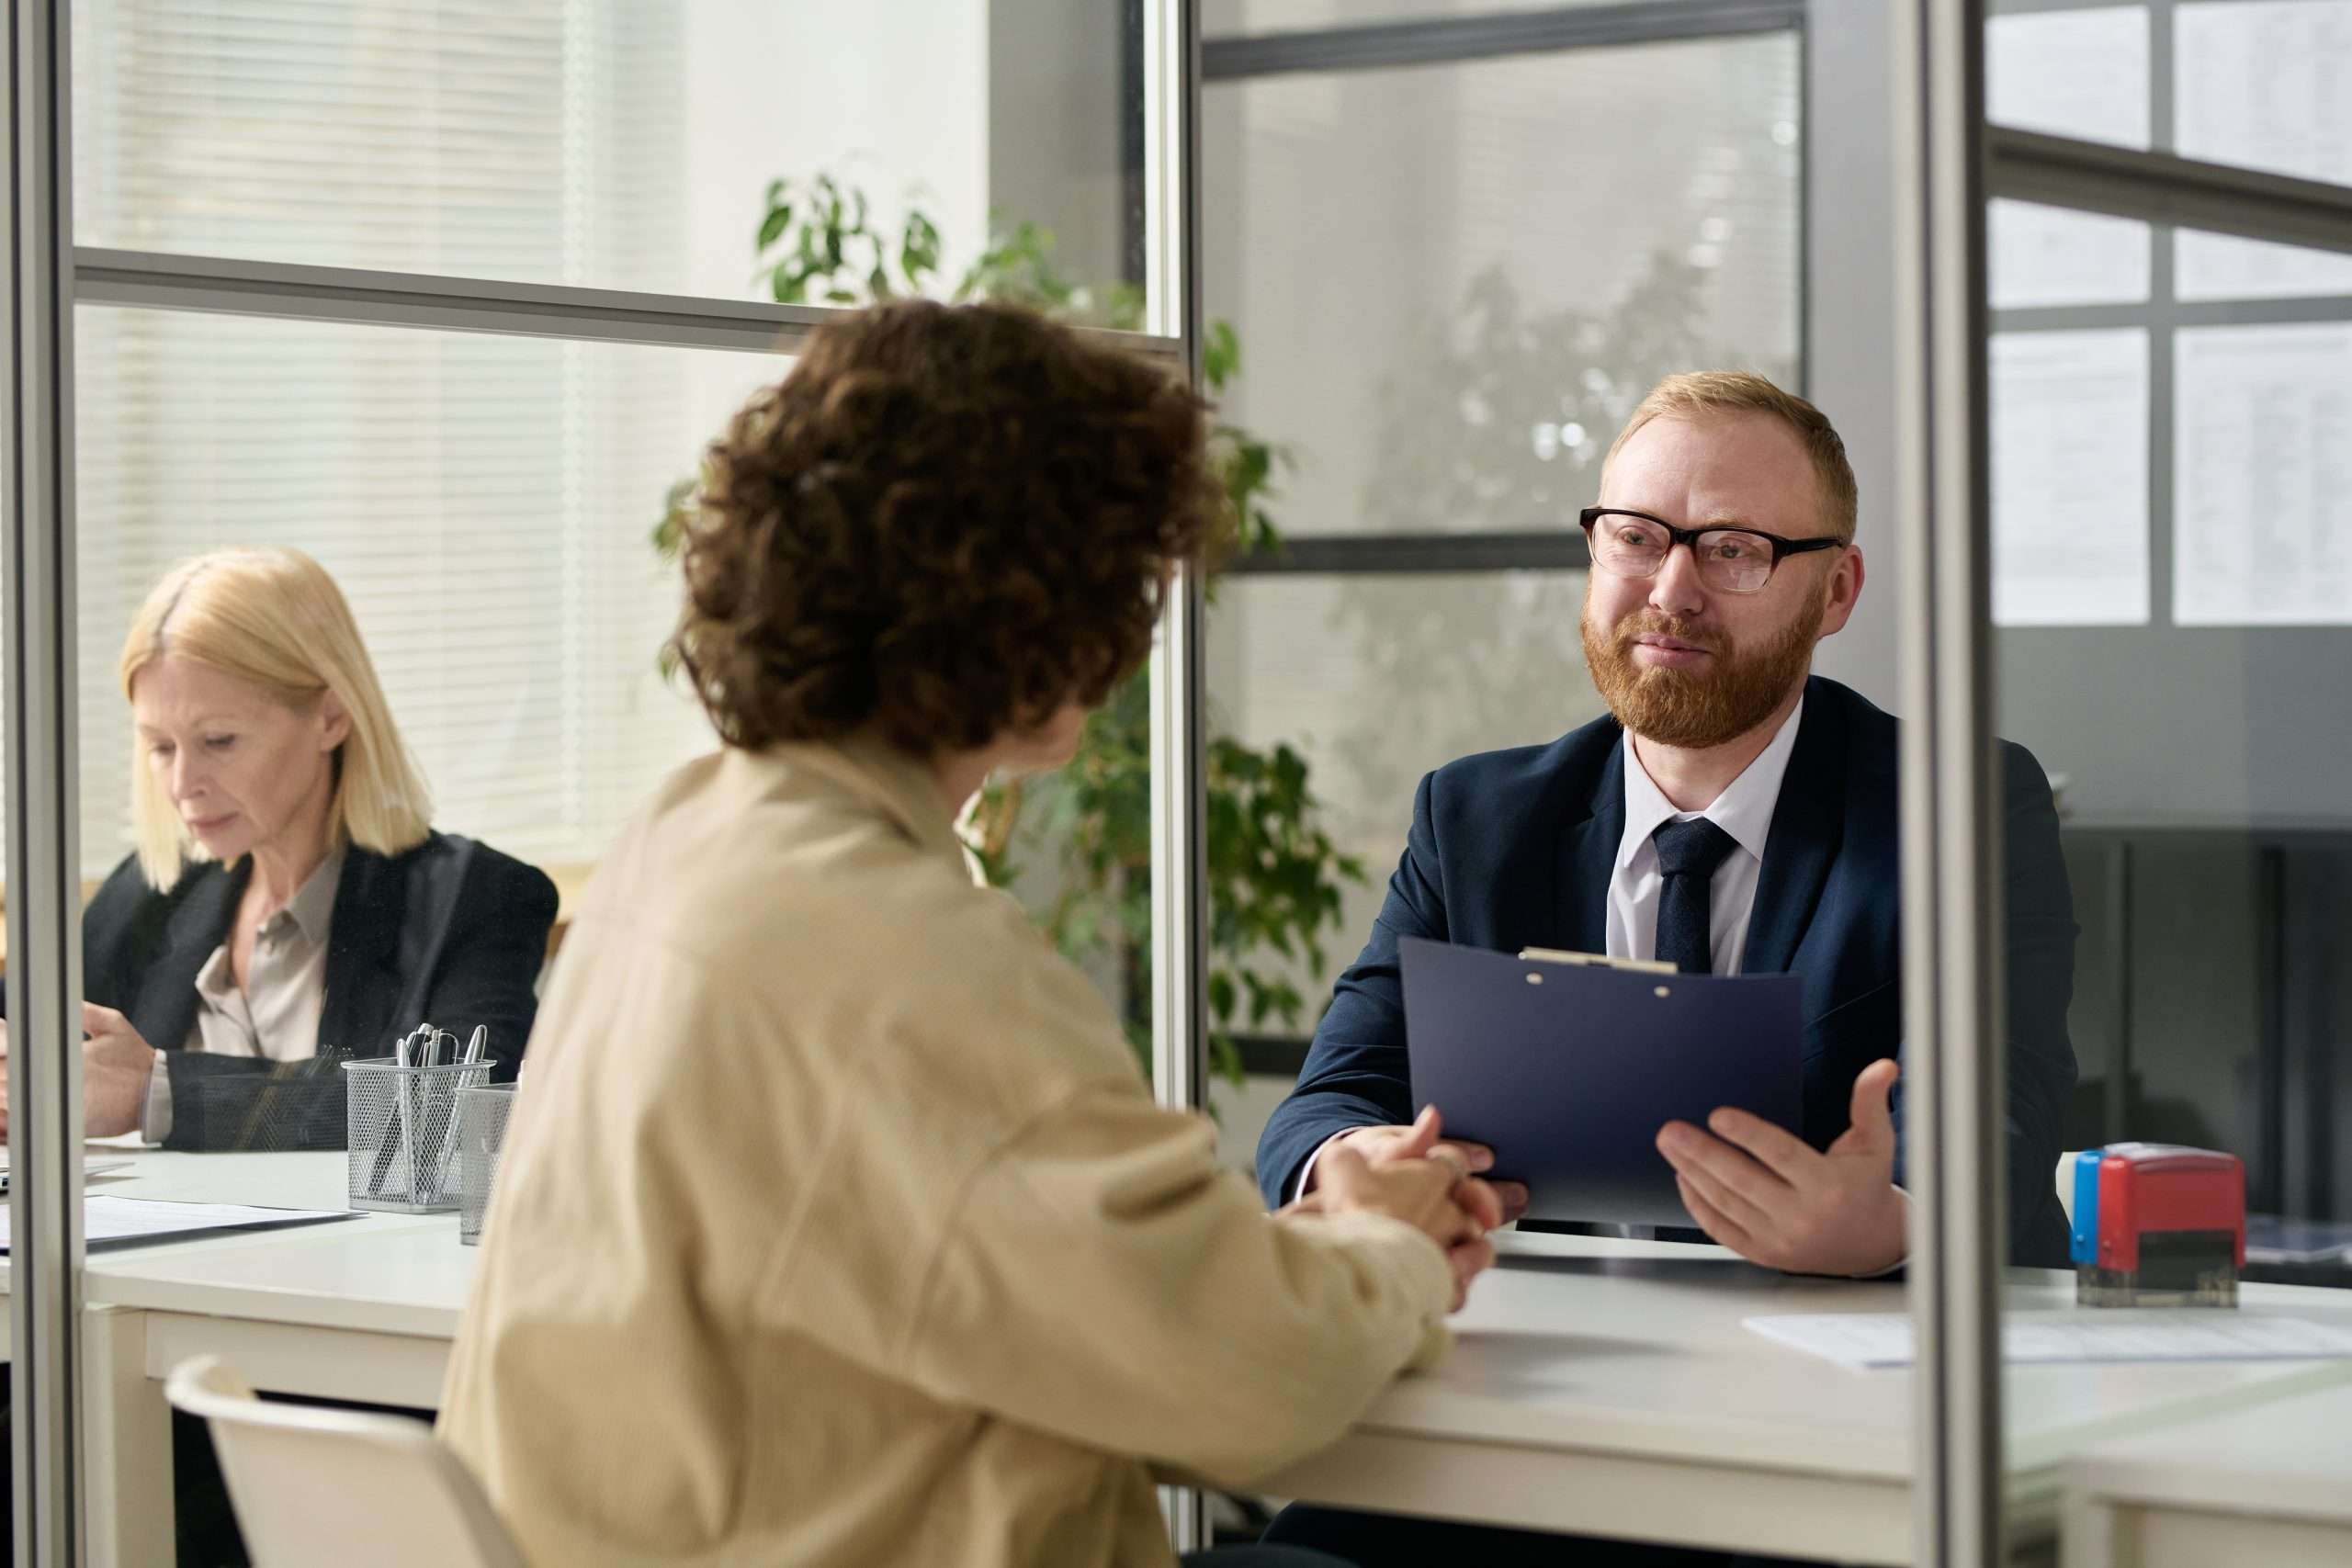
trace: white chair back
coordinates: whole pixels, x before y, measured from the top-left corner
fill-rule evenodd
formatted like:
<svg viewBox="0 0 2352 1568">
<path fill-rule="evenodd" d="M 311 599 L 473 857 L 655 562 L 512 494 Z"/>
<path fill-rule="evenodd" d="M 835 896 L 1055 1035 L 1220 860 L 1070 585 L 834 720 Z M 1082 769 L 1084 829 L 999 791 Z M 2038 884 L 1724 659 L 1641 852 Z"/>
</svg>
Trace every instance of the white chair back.
<svg viewBox="0 0 2352 1568">
<path fill-rule="evenodd" d="M 413 1568 L 424 1562 L 445 1568 L 527 1568 L 472 1474 L 422 1423 L 404 1417 L 262 1402 L 225 1361 L 208 1355 L 181 1363 L 168 1376 L 164 1393 L 172 1405 L 207 1420 L 239 1522 L 256 1568 L 311 1568 L 329 1562 L 342 1568 Z"/>
</svg>

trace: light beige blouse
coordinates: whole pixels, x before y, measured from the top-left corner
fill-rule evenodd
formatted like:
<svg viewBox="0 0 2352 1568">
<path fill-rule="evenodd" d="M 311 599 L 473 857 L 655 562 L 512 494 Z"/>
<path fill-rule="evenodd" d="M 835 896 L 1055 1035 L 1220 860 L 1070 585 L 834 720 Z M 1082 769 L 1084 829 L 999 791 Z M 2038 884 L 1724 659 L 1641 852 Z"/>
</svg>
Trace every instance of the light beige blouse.
<svg viewBox="0 0 2352 1568">
<path fill-rule="evenodd" d="M 552 1564 L 792 1564 L 798 1568 L 1103 1568 L 1170 1562 L 1153 1480 L 1170 1472 L 1240 1484 L 1335 1439 L 1400 1370 L 1440 1352 L 1453 1280 L 1441 1251 L 1412 1227 L 1378 1214 L 1267 1216 L 1248 1179 L 1216 1165 L 1207 1120 L 1155 1106 L 1109 1008 L 1005 896 L 972 885 L 932 774 L 907 754 L 866 744 L 723 751 L 675 773 L 609 852 L 582 902 L 540 1011 L 444 1398 L 441 1431 L 485 1484 L 531 1562 Z"/>
<path fill-rule="evenodd" d="M 316 867 L 289 901 L 265 920 L 256 934 L 246 987 L 238 987 L 229 944 L 218 946 L 197 975 L 198 1010 L 185 1049 L 284 1062 L 315 1056 L 323 1009 L 331 922 L 347 851 L 339 845 Z M 169 1077 L 159 1063 L 150 1080 L 141 1131 L 147 1141 L 160 1143 L 168 1136 L 174 1121 Z"/>
</svg>

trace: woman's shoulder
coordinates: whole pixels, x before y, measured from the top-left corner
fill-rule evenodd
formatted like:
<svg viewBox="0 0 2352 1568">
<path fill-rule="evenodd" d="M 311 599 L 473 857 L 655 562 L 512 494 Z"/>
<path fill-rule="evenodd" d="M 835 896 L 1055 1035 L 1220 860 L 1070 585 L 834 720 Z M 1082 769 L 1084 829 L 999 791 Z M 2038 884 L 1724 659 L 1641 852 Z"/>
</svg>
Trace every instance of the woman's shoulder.
<svg viewBox="0 0 2352 1568">
<path fill-rule="evenodd" d="M 141 910 L 169 911 L 207 883 L 225 874 L 225 868 L 216 861 L 189 861 L 183 863 L 181 874 L 169 889 L 158 889 L 149 883 L 136 853 L 127 854 L 105 878 L 85 907 L 89 916 L 126 923 Z"/>
<path fill-rule="evenodd" d="M 433 829 L 417 844 L 389 857 L 354 847 L 352 856 L 372 860 L 388 872 L 404 879 L 413 892 L 435 893 L 450 900 L 530 907 L 544 904 L 551 913 L 557 897 L 553 882 L 538 868 L 475 839 Z"/>
<path fill-rule="evenodd" d="M 106 877 L 85 908 L 83 927 L 85 969 L 98 973 L 129 954 L 146 952 L 160 942 L 174 914 L 198 890 L 227 874 L 226 868 L 212 861 L 187 861 L 175 883 L 166 890 L 151 886 L 135 853 L 127 855 Z"/>
</svg>

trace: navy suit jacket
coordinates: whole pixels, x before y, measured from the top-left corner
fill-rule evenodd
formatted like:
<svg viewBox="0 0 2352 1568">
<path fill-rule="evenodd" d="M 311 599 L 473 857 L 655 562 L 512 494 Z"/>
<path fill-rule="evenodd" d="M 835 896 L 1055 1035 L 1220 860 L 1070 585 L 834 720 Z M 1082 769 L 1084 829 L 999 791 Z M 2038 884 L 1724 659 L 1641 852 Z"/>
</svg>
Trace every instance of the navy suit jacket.
<svg viewBox="0 0 2352 1568">
<path fill-rule="evenodd" d="M 1417 792 L 1408 841 L 1367 945 L 1340 979 L 1295 1089 L 1270 1121 L 1257 1150 L 1258 1177 L 1270 1205 L 1287 1201 L 1311 1155 L 1330 1135 L 1355 1126 L 1408 1122 L 1412 1110 L 1397 953 L 1399 938 L 1412 936 L 1503 952 L 1535 946 L 1604 952 L 1606 897 L 1624 823 L 1622 727 L 1603 717 L 1550 744 L 1470 756 L 1427 774 Z M 1817 675 L 1808 682 L 1800 726 L 1773 817 L 1741 964 L 1743 973 L 1792 972 L 1804 977 L 1803 1135 L 1819 1149 L 1847 1129 L 1853 1080 L 1872 1059 L 1901 1054 L 1902 1024 L 1896 720 L 1849 688 Z M 2012 1256 L 2017 1262 L 2065 1267 L 2067 1232 L 2053 1184 L 2062 1115 L 2076 1076 L 2066 1024 L 2076 931 L 2049 784 L 2025 749 L 2003 742 L 2007 935 L 2007 1149 Z M 1900 1137 L 1902 1088 L 1894 1105 Z"/>
<path fill-rule="evenodd" d="M 228 935 L 252 863 L 192 862 L 168 892 L 149 887 L 134 855 L 117 866 L 84 912 L 85 993 L 88 1000 L 121 1010 L 147 1042 L 164 1052 L 159 1066 L 170 1074 L 174 1110 L 169 1146 L 207 1149 L 342 1146 L 344 1092 L 339 1060 L 390 1054 L 394 1039 L 423 1020 L 467 1038 L 475 1024 L 486 1025 L 496 1080 L 513 1081 L 536 1015 L 536 984 L 559 902 L 553 884 L 537 869 L 467 838 L 435 832 L 410 850 L 389 857 L 349 847 L 330 921 L 319 1058 L 285 1064 L 183 1050 L 198 1011 L 196 975 Z"/>
</svg>

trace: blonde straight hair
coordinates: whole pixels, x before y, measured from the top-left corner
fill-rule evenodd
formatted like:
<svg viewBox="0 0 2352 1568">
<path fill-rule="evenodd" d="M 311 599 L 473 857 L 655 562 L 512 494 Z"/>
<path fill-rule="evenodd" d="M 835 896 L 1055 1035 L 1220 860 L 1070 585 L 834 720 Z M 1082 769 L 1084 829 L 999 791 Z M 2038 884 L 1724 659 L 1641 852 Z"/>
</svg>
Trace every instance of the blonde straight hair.
<svg viewBox="0 0 2352 1568">
<path fill-rule="evenodd" d="M 252 682 L 290 708 L 303 709 L 332 691 L 348 712 L 352 728 L 334 757 L 336 775 L 329 818 L 337 840 L 382 855 L 397 854 L 424 840 L 430 829 L 430 800 L 421 773 L 398 733 L 348 603 L 327 570 L 300 549 L 272 548 L 218 550 L 177 565 L 152 591 L 134 618 L 121 652 L 120 679 L 127 701 L 141 670 L 169 654 Z M 207 857 L 189 835 L 134 737 L 132 790 L 136 850 L 145 878 L 159 890 L 174 886 L 189 861 Z"/>
<path fill-rule="evenodd" d="M 1816 473 L 1826 506 L 1828 526 L 1836 537 L 1850 545 L 1856 534 L 1859 501 L 1857 483 L 1841 438 L 1824 414 L 1809 400 L 1782 389 L 1762 376 L 1742 371 L 1705 371 L 1670 375 L 1659 382 L 1636 407 L 1604 457 L 1603 475 L 1630 437 L 1645 423 L 1661 417 L 1694 419 L 1712 414 L 1760 413 L 1782 422 L 1800 439 Z"/>
</svg>

